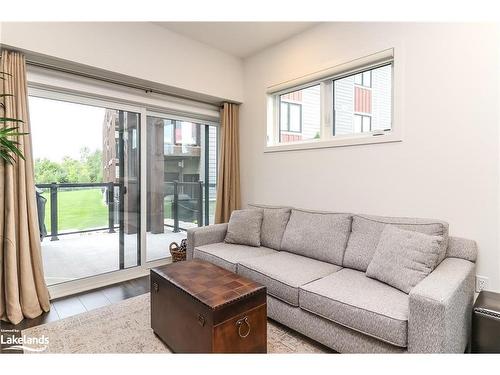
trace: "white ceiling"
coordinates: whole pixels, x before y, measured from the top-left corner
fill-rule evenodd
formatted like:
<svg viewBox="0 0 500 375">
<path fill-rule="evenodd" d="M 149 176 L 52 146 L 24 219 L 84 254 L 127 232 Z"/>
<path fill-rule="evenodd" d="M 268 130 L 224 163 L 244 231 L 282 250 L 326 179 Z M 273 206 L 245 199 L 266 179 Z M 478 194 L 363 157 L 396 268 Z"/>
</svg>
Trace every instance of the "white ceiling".
<svg viewBox="0 0 500 375">
<path fill-rule="evenodd" d="M 244 58 L 254 54 L 272 45 L 280 42 L 317 24 L 317 22 L 155 22 L 155 24 L 175 32 L 209 45 L 237 57 Z"/>
</svg>

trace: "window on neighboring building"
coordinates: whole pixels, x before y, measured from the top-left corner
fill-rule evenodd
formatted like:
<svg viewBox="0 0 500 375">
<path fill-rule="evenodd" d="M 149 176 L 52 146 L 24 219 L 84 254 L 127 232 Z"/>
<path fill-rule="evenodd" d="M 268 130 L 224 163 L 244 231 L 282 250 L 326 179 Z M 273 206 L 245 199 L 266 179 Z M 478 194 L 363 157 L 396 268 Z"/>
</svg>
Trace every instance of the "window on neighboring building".
<svg viewBox="0 0 500 375">
<path fill-rule="evenodd" d="M 371 118 L 370 116 L 355 114 L 354 117 L 354 133 L 370 132 L 371 130 Z"/>
<path fill-rule="evenodd" d="M 196 124 L 190 122 L 175 120 L 175 131 L 174 135 L 175 139 L 175 145 L 194 146 L 199 146 L 199 130 Z"/>
<path fill-rule="evenodd" d="M 300 133 L 302 126 L 302 106 L 301 104 L 286 102 L 281 102 L 280 121 L 280 130 L 287 132 L 295 132 Z"/>
<path fill-rule="evenodd" d="M 354 78 L 355 84 L 366 87 L 371 87 L 371 71 L 367 71 L 355 75 Z"/>
<path fill-rule="evenodd" d="M 314 139 L 318 137 L 320 132 L 320 84 L 315 86 L 293 91 L 279 95 L 279 143 L 285 143 Z"/>
</svg>

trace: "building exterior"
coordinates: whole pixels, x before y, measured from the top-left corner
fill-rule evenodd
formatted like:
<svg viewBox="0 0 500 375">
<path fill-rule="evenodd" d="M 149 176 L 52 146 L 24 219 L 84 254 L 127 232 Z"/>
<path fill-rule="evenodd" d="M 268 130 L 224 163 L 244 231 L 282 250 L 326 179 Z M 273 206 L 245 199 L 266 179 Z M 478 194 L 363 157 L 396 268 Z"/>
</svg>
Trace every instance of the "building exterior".
<svg viewBox="0 0 500 375">
<path fill-rule="evenodd" d="M 137 113 L 106 109 L 103 122 L 103 135 L 102 139 L 103 145 L 102 152 L 103 182 L 115 184 L 113 194 L 115 201 L 115 217 L 119 212 L 123 214 L 124 231 L 128 234 L 137 233 L 139 226 L 139 217 L 138 215 L 140 202 L 139 197 L 140 188 L 139 161 L 139 115 Z M 109 205 L 109 195 L 105 198 Z M 117 217 L 114 223 L 118 223 Z M 119 197 L 122 196 L 121 202 Z"/>
<path fill-rule="evenodd" d="M 163 233 L 164 229 L 165 219 L 173 219 L 173 201 L 177 198 L 177 218 L 181 221 L 199 224 L 207 220 L 204 210 L 207 196 L 210 202 L 215 201 L 215 186 L 217 175 L 217 129 L 213 126 L 173 119 L 168 119 L 149 116 L 147 124 L 148 128 L 148 198 L 148 220 L 147 229 L 153 233 Z"/>
<path fill-rule="evenodd" d="M 308 88 L 283 95 L 280 98 L 280 142 L 284 143 L 319 138 L 320 130 L 320 86 L 316 85 Z"/>
<path fill-rule="evenodd" d="M 117 111 L 108 109 L 105 112 L 103 124 L 103 134 L 102 141 L 103 139 L 102 156 L 103 178 L 103 182 L 117 182 L 119 177 L 118 162 L 118 138 L 116 134 L 119 130 L 118 117 Z"/>
<path fill-rule="evenodd" d="M 344 135 L 381 130 L 391 129 L 391 111 L 392 87 L 391 83 L 392 77 L 392 67 L 388 65 L 334 81 L 334 101 L 335 105 L 334 112 L 334 135 Z"/>
</svg>

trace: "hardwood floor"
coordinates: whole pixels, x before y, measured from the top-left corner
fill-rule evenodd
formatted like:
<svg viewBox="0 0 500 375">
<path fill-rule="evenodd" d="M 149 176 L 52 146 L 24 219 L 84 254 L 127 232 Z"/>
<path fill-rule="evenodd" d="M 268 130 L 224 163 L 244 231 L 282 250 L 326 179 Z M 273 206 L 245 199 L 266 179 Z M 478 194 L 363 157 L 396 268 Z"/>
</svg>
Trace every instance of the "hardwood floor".
<svg viewBox="0 0 500 375">
<path fill-rule="evenodd" d="M 14 337 L 20 337 L 22 330 L 39 325 L 59 320 L 81 313 L 116 303 L 126 299 L 146 293 L 150 291 L 149 276 L 145 276 L 140 278 L 127 281 L 96 289 L 70 296 L 57 299 L 51 301 L 51 308 L 49 312 L 45 313 L 34 319 L 25 319 L 16 325 L 0 321 L 0 328 L 4 336 L 10 335 Z M 0 353 L 7 353 L 4 349 L 8 345 L 0 345 Z M 8 351 L 8 353 L 13 353 L 13 351 Z"/>
</svg>

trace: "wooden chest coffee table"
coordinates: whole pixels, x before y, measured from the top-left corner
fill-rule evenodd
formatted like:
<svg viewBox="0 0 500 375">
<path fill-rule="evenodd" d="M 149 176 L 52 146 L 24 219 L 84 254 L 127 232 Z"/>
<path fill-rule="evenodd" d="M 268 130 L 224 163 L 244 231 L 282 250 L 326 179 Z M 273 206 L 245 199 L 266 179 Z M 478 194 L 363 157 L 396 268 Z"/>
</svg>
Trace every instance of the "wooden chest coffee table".
<svg viewBox="0 0 500 375">
<path fill-rule="evenodd" d="M 151 326 L 154 331 L 169 347 L 172 351 L 182 353 L 267 353 L 267 320 L 266 287 L 239 275 L 205 261 L 195 259 L 188 261 L 179 262 L 156 268 L 151 270 Z"/>
</svg>

